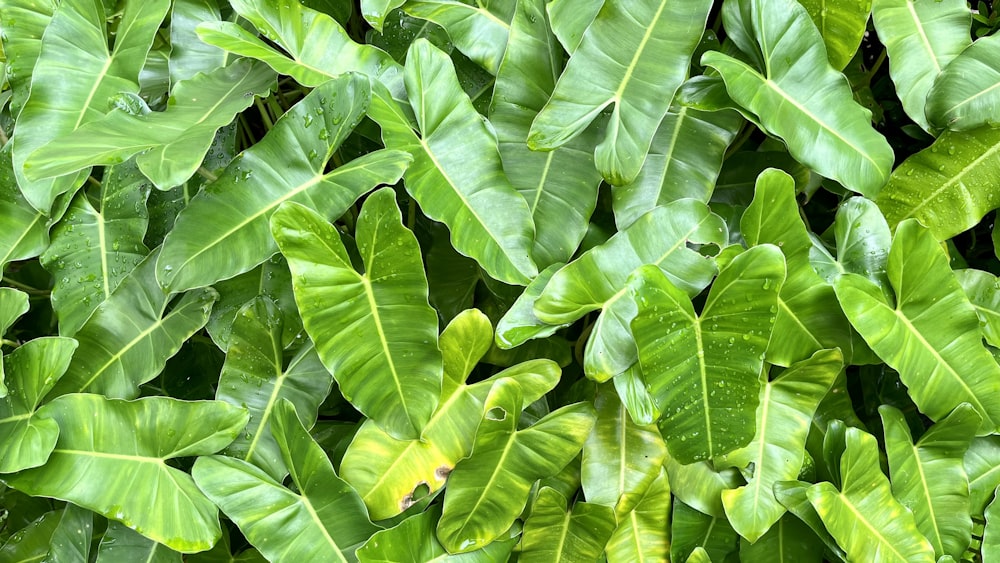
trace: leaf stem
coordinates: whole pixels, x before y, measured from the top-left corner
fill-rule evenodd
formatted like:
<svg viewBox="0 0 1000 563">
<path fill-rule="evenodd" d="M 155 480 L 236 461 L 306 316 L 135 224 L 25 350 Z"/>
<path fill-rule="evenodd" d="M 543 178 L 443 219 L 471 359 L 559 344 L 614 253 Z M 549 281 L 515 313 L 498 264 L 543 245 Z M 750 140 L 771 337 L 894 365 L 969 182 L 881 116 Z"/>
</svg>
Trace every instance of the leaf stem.
<svg viewBox="0 0 1000 563">
<path fill-rule="evenodd" d="M 258 110 L 264 123 L 266 130 L 269 131 L 273 128 L 273 122 L 270 114 L 267 107 L 265 106 L 260 97 L 255 97 L 254 103 Z"/>
<path fill-rule="evenodd" d="M 866 76 L 866 81 L 869 85 L 872 79 L 886 59 L 887 53 L 885 49 L 882 50 L 869 71 Z"/>
<path fill-rule="evenodd" d="M 753 134 L 756 130 L 756 126 L 752 122 L 747 121 L 735 141 L 730 145 L 725 154 L 724 159 L 727 159 L 739 150 L 742 146 Z"/>
<path fill-rule="evenodd" d="M 197 173 L 206 179 L 210 182 L 214 182 L 214 181 L 218 180 L 218 176 L 213 173 L 207 169 L 203 166 L 201 166 L 197 169 Z M 185 198 L 187 197 L 185 192 Z"/>
<path fill-rule="evenodd" d="M 0 345 L 5 346 L 9 346 L 15 348 L 19 347 L 21 343 L 4 338 L 5 339 L 0 339 Z"/>
<path fill-rule="evenodd" d="M 2 276 L 2 282 L 7 285 L 25 292 L 29 294 L 44 296 L 48 296 L 52 293 L 48 290 L 45 290 L 32 287 L 6 276 Z"/>
</svg>

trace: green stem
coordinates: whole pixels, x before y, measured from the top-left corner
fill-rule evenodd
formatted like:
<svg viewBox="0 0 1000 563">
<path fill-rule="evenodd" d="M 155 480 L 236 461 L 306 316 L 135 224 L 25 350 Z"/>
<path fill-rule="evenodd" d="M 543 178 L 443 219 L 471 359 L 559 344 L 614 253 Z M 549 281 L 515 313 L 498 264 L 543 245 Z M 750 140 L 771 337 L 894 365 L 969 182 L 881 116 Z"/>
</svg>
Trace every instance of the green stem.
<svg viewBox="0 0 1000 563">
<path fill-rule="evenodd" d="M 29 294 L 45 296 L 49 296 L 51 292 L 49 290 L 45 290 L 32 287 L 10 278 L 6 276 L 2 276 L 2 282 L 5 284 Z"/>
<path fill-rule="evenodd" d="M 886 59 L 888 54 L 884 48 L 880 53 L 878 57 L 873 64 L 866 76 L 866 81 L 869 85 L 872 79 Z"/>
<path fill-rule="evenodd" d="M 724 159 L 728 159 L 733 154 L 737 152 L 753 134 L 756 130 L 756 126 L 752 122 L 747 122 L 736 139 L 726 151 Z"/>
<path fill-rule="evenodd" d="M 203 166 L 201 166 L 197 169 L 197 173 L 208 180 L 209 182 L 213 182 L 218 180 L 218 176 L 213 173 L 207 169 Z"/>
<path fill-rule="evenodd" d="M 15 348 L 19 347 L 21 343 L 7 339 L 0 339 L 0 345 L 5 346 L 9 346 Z"/>
<path fill-rule="evenodd" d="M 264 123 L 266 130 L 269 131 L 273 128 L 273 122 L 270 114 L 264 104 L 259 97 L 255 97 L 254 103 L 258 110 Z"/>
</svg>

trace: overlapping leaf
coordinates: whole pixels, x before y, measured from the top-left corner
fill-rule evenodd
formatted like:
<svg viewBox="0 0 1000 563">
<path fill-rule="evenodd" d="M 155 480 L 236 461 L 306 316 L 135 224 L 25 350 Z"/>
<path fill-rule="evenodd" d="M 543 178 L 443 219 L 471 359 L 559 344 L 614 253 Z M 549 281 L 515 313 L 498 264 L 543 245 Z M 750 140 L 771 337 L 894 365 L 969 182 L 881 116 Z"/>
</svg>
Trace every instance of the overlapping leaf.
<svg viewBox="0 0 1000 563">
<path fill-rule="evenodd" d="M 605 137 L 595 150 L 596 167 L 613 186 L 631 182 L 638 175 L 659 123 L 667 112 L 674 93 L 686 77 L 692 56 L 705 28 L 711 4 L 703 1 L 686 3 L 659 0 L 645 3 L 606 2 L 594 21 L 585 31 L 578 48 L 574 51 L 549 100 L 532 124 L 528 145 L 535 150 L 550 150 L 561 146 L 580 133 L 608 106 L 614 105 Z"/>
<path fill-rule="evenodd" d="M 362 195 L 379 184 L 396 182 L 410 158 L 397 151 L 375 151 L 326 172 L 326 165 L 340 145 L 361 119 L 369 103 L 370 90 L 365 77 L 347 75 L 320 85 L 279 119 L 262 140 L 236 158 L 216 181 L 192 199 L 178 216 L 174 228 L 165 239 L 158 263 L 157 278 L 163 285 L 177 291 L 208 285 L 248 271 L 278 251 L 269 231 L 268 219 L 282 202 L 291 201 L 307 205 L 330 220 L 339 217 Z"/>
<path fill-rule="evenodd" d="M 193 77 L 200 72 L 207 73 L 225 65 L 229 54 L 219 48 L 205 43 L 198 38 L 196 28 L 200 23 L 221 21 L 221 12 L 217 0 L 174 0 L 170 16 L 170 50 L 168 67 L 171 85 Z"/>
<path fill-rule="evenodd" d="M 29 494 L 63 499 L 123 523 L 149 538 L 182 552 L 195 552 L 207 549 L 218 540 L 220 533 L 216 506 L 199 491 L 189 475 L 166 464 L 167 460 L 179 457 L 211 454 L 228 444 L 248 421 L 246 410 L 215 401 L 187 402 L 165 397 L 151 397 L 133 401 L 125 401 L 88 394 L 72 394 L 60 397 L 45 405 L 43 412 L 59 425 L 59 438 L 49 459 L 43 466 L 2 477 L 6 484 Z M 151 506 L 170 506 L 171 510 L 150 510 Z"/>
<path fill-rule="evenodd" d="M 625 516 L 619 519 L 618 525 L 608 540 L 605 553 L 609 563 L 642 563 L 667 560 L 669 552 L 669 543 L 670 488 L 665 470 L 661 470 L 660 474 L 650 485 L 643 496 Z"/>
<path fill-rule="evenodd" d="M 323 363 L 333 374 L 344 397 L 393 436 L 402 439 L 418 438 L 435 410 L 441 390 L 442 372 L 441 355 L 436 345 L 437 317 L 426 301 L 427 289 L 418 243 L 412 233 L 402 224 L 393 189 L 386 188 L 371 195 L 366 201 L 358 221 L 358 249 L 363 258 L 365 274 L 356 272 L 335 228 L 314 212 L 295 204 L 285 204 L 274 215 L 271 226 L 274 236 L 293 273 L 293 285 L 306 330 L 317 344 L 317 351 Z"/>
<path fill-rule="evenodd" d="M 836 70 L 843 70 L 851 60 L 865 36 L 867 23 L 871 9 L 872 0 L 839 0 L 831 2 L 820 0 L 803 0 L 799 2 L 805 7 L 821 34 L 831 66 Z"/>
<path fill-rule="evenodd" d="M 960 53 L 943 68 L 927 94 L 926 114 L 931 124 L 937 128 L 962 131 L 974 129 L 987 125 L 996 127 L 997 123 L 993 109 L 1000 100 L 1000 92 L 997 85 L 1000 80 L 1000 60 L 996 54 L 1000 44 L 1000 36 L 987 36 L 979 39 Z"/>
<path fill-rule="evenodd" d="M 471 4 L 453 0 L 408 0 L 402 7 L 408 14 L 423 19 L 432 21 L 445 29 L 457 48 L 467 56 L 492 74 L 496 74 L 506 47 L 511 26 L 510 22 L 517 4 L 516 0 L 495 0 Z"/>
<path fill-rule="evenodd" d="M 181 554 L 140 534 L 116 521 L 110 521 L 101 541 L 97 553 L 96 563 L 113 563 L 117 561 L 141 561 L 147 563 L 179 563 L 183 562 Z"/>
<path fill-rule="evenodd" d="M 553 561 L 581 561 L 599 558 L 616 526 L 615 511 L 608 506 L 587 502 L 576 502 L 567 509 L 567 499 L 555 489 L 542 487 L 532 506 L 531 514 L 525 521 L 519 561 L 546 563 Z"/>
<path fill-rule="evenodd" d="M 29 296 L 25 293 L 15 289 L 5 287 L 0 289 L 0 338 L 2 338 L 15 322 L 20 317 L 29 311 Z M 2 362 L 0 362 L 0 397 L 6 397 L 8 390 L 5 381 L 5 373 Z"/>
</svg>

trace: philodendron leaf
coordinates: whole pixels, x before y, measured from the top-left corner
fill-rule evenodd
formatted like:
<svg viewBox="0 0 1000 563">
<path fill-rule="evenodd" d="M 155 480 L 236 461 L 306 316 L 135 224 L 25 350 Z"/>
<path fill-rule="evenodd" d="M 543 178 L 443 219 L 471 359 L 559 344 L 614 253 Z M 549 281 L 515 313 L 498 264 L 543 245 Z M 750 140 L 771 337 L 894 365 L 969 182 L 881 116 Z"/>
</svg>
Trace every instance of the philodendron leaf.
<svg viewBox="0 0 1000 563">
<path fill-rule="evenodd" d="M 304 86 L 317 87 L 334 78 L 348 72 L 358 72 L 371 76 L 386 85 L 396 99 L 405 99 L 401 67 L 385 52 L 372 46 L 356 44 L 337 21 L 328 15 L 297 2 L 274 2 L 267 0 L 230 0 L 229 4 L 240 16 L 250 22 L 267 39 L 281 47 L 288 55 L 282 53 L 244 28 L 233 22 L 206 22 L 197 27 L 198 36 L 205 42 L 235 54 L 257 59 L 266 63 L 279 73 L 290 76 Z"/>
<path fill-rule="evenodd" d="M 671 539 L 670 548 L 670 561 L 725 561 L 729 555 L 737 550 L 738 536 L 725 517 L 707 515 L 692 508 L 675 498 L 671 515 L 670 530 Z"/>
<path fill-rule="evenodd" d="M 302 331 L 302 322 L 295 302 L 291 274 L 286 261 L 282 255 L 278 254 L 252 270 L 233 278 L 216 283 L 212 286 L 219 294 L 219 298 L 212 310 L 209 320 L 205 327 L 215 344 L 224 352 L 228 349 L 234 320 L 242 307 L 259 296 L 263 296 L 273 301 L 281 313 L 282 327 L 282 348 L 291 344 Z"/>
<path fill-rule="evenodd" d="M 0 287 L 0 339 L 4 336 L 9 328 L 14 324 L 17 319 L 29 311 L 29 296 L 25 293 L 15 289 L 6 287 Z M 2 361 L 0 364 L 0 398 L 5 397 L 8 392 L 5 380 L 5 372 Z"/>
<path fill-rule="evenodd" d="M 440 489 L 457 463 L 472 453 L 477 425 L 483 411 L 483 402 L 496 381 L 508 378 L 518 382 L 528 402 L 533 402 L 555 387 L 561 374 L 557 364 L 547 360 L 535 360 L 507 369 L 484 381 L 466 384 L 466 378 L 490 347 L 493 332 L 488 318 L 477 310 L 467 310 L 456 317 L 442 333 L 439 341 L 444 363 L 444 379 L 438 407 L 424 429 L 421 439 L 402 441 L 391 437 L 370 420 L 363 423 L 345 453 L 341 467 L 343 477 L 359 491 L 374 519 L 381 520 L 395 516 L 416 503 L 415 494 L 425 486 L 429 495 Z"/>
<path fill-rule="evenodd" d="M 135 155 L 139 169 L 161 190 L 170 189 L 188 180 L 201 165 L 218 129 L 230 123 L 236 115 L 252 105 L 255 96 L 266 96 L 275 82 L 275 74 L 262 63 L 241 58 L 228 66 L 178 82 L 172 90 L 165 111 L 134 114 L 116 108 L 102 118 L 88 122 L 67 135 L 56 139 L 32 153 L 24 164 L 25 173 L 31 180 L 69 174 L 94 165 L 111 165 L 121 163 Z"/>
<path fill-rule="evenodd" d="M 823 545 L 821 541 L 802 520 L 791 514 L 785 514 L 762 536 L 752 544 L 745 539 L 740 541 L 740 561 L 748 563 L 824 563 Z"/>
<path fill-rule="evenodd" d="M 997 486 L 1000 486 L 1000 437 L 991 434 L 991 436 L 979 437 L 973 439 L 963 458 L 963 466 L 968 478 L 970 502 L 970 514 L 974 516 L 982 516 L 986 507 L 992 499 Z"/>
<path fill-rule="evenodd" d="M 669 524 L 671 497 L 671 492 L 665 469 L 661 469 L 659 476 L 650 484 L 645 493 L 635 504 L 633 509 L 619 519 L 617 527 L 608 540 L 605 553 L 609 563 L 633 563 L 647 558 L 651 561 L 664 561 L 668 559 L 669 551 Z"/>
<path fill-rule="evenodd" d="M 545 563 L 556 561 L 587 561 L 599 558 L 616 526 L 615 511 L 610 507 L 589 502 L 576 502 L 567 509 L 567 498 L 551 487 L 542 487 L 532 506 L 531 514 L 525 521 L 521 540 L 519 561 Z M 563 538 L 555 543 L 552 538 Z"/>
<path fill-rule="evenodd" d="M 604 4 L 605 0 L 552 0 L 547 3 L 546 7 L 553 32 L 558 38 L 564 49 L 571 54 L 577 49 L 587 28 L 591 25 Z"/>
<path fill-rule="evenodd" d="M 177 552 L 140 534 L 116 521 L 110 521 L 98 547 L 96 563 L 113 563 L 127 561 L 140 561 L 144 563 L 182 563 L 182 555 Z"/>
<path fill-rule="evenodd" d="M 802 522 L 806 524 L 823 543 L 827 552 L 839 561 L 847 561 L 846 555 L 828 531 L 823 521 L 809 500 L 808 491 L 812 484 L 800 481 L 785 481 L 774 484 L 773 491 L 775 496 L 788 511 Z"/>
<path fill-rule="evenodd" d="M 917 527 L 933 546 L 935 557 L 950 556 L 959 560 L 971 541 L 973 524 L 970 514 L 968 477 L 963 466 L 963 457 L 982 420 L 969 404 L 962 404 L 946 417 L 934 425 L 914 444 L 906 419 L 898 409 L 884 404 L 879 409 L 885 431 L 886 449 L 889 464 L 893 496 L 913 513 Z"/>
<path fill-rule="evenodd" d="M 201 72 L 210 72 L 225 65 L 229 54 L 219 48 L 205 43 L 198 38 L 195 28 L 201 23 L 221 21 L 221 12 L 217 0 L 175 0 L 172 4 L 170 19 L 170 48 L 168 67 L 171 85 L 190 78 Z"/>
<path fill-rule="evenodd" d="M 997 54 L 1000 44 L 1000 36 L 994 35 L 980 38 L 961 52 L 944 67 L 935 79 L 927 95 L 926 115 L 932 126 L 942 129 L 962 131 L 974 129 L 987 125 L 995 127 L 998 121 L 993 110 L 1000 101 L 1000 93 L 997 89 L 997 84 L 1000 79 L 1000 59 Z"/>
<path fill-rule="evenodd" d="M 760 385 L 758 377 L 763 365 L 762 358 L 774 324 L 778 294 L 785 278 L 785 260 L 776 246 L 760 245 L 740 254 L 720 273 L 710 292 L 700 315 L 696 313 L 688 295 L 674 285 L 659 268 L 645 266 L 636 271 L 630 282 L 630 293 L 639 310 L 631 324 L 647 386 L 663 416 L 660 427 L 671 455 L 683 464 L 711 459 L 747 445 L 753 437 Z"/>
<path fill-rule="evenodd" d="M 806 9 L 819 30 L 826 48 L 829 62 L 835 70 L 843 70 L 854 56 L 866 34 L 866 28 L 873 0 L 838 0 L 831 2 L 820 0 L 798 0 Z"/>
<path fill-rule="evenodd" d="M 641 265 L 650 264 L 661 268 L 667 277 L 690 296 L 694 296 L 707 286 L 716 272 L 714 261 L 688 247 L 686 243 L 725 245 L 729 235 L 724 222 L 704 204 L 695 200 L 684 199 L 653 209 L 603 244 L 590 250 L 555 273 L 535 302 L 534 313 L 541 321 L 554 325 L 573 322 L 592 310 L 604 309 L 592 331 L 585 354 L 584 367 L 588 376 L 598 381 L 604 381 L 628 369 L 637 360 L 628 324 L 635 313 L 634 304 L 627 297 L 626 282 L 630 273 Z"/>
<path fill-rule="evenodd" d="M 64 377 L 57 384 L 49 396 L 88 391 L 100 393 L 109 397 L 130 399 L 139 396 L 139 386 L 158 375 L 169 358 L 176 354 L 184 342 L 205 325 L 217 295 L 210 287 L 186 293 L 175 302 L 156 282 L 154 271 L 158 252 L 154 251 L 128 275 L 74 336 L 80 346 Z"/>
<path fill-rule="evenodd" d="M 895 293 L 895 304 L 888 302 L 875 284 L 857 274 L 848 274 L 835 281 L 837 296 L 850 321 L 871 347 L 889 366 L 896 369 L 910 396 L 922 412 L 933 420 L 940 420 L 963 402 L 969 402 L 983 419 L 978 433 L 985 434 L 995 431 L 1000 423 L 1000 395 L 995 391 L 1000 382 L 1000 367 L 983 345 L 976 313 L 951 270 L 946 257 L 930 232 L 911 219 L 898 226 L 889 255 L 888 276 Z"/>
<path fill-rule="evenodd" d="M 55 421 L 37 414 L 37 410 L 43 398 L 64 373 L 77 346 L 73 339 L 58 337 L 44 337 L 31 340 L 3 358 L 3 369 L 9 389 L 7 395 L 0 399 L 0 473 L 10 473 L 44 464 L 55 446 L 60 429 Z"/>
<path fill-rule="evenodd" d="M 599 387 L 595 403 L 597 417 L 594 428 L 584 445 L 582 461 L 582 486 L 588 502 L 615 508 L 618 515 L 626 514 L 642 497 L 647 489 L 658 476 L 666 456 L 666 447 L 656 426 L 652 424 L 641 426 L 633 422 L 624 405 L 615 392 L 611 383 L 606 383 Z"/>
<path fill-rule="evenodd" d="M 1000 500 L 995 500 L 1000 498 L 1000 487 L 994 493 L 994 500 L 990 503 L 985 512 L 985 518 L 986 522 L 982 541 L 981 552 L 983 557 L 992 559 L 1000 555 L 1000 529 L 998 529 L 998 523 L 1000 523 Z"/>
<path fill-rule="evenodd" d="M 838 256 L 835 260 L 826 253 L 825 248 L 814 244 L 810 250 L 810 260 L 816 272 L 829 283 L 833 283 L 841 275 L 849 273 L 861 275 L 880 287 L 887 296 L 891 295 L 886 269 L 891 241 L 891 231 L 882 214 L 874 202 L 862 197 L 853 197 L 843 202 L 838 209 L 834 225 L 834 231 Z"/>
<path fill-rule="evenodd" d="M 971 43 L 969 31 L 972 17 L 966 0 L 943 0 L 939 2 L 925 2 L 917 0 L 872 0 L 872 19 L 880 41 L 885 45 L 889 61 L 890 75 L 895 85 L 897 94 L 907 115 L 925 130 L 931 130 L 925 110 L 929 92 L 935 80 L 944 68 Z"/>
<path fill-rule="evenodd" d="M 994 180 L 1000 172 L 1000 129 L 984 127 L 973 131 L 956 132 L 946 131 L 929 147 L 909 157 L 894 171 L 888 182 L 876 201 L 892 227 L 909 218 L 915 218 L 928 227 L 938 240 L 946 240 L 976 225 L 990 211 L 1000 206 L 1000 192 Z"/>
<path fill-rule="evenodd" d="M 503 349 L 512 349 L 531 339 L 548 337 L 556 333 L 558 329 L 563 328 L 572 323 L 566 323 L 559 325 L 550 325 L 543 322 L 535 315 L 534 310 L 535 303 L 554 274 L 566 264 L 560 263 L 555 263 L 542 271 L 531 281 L 514 303 L 497 323 L 495 339 L 497 346 Z"/>
<path fill-rule="evenodd" d="M 519 1 L 511 24 L 510 36 L 497 76 L 491 104 L 489 118 L 496 130 L 504 170 L 514 187 L 526 198 L 536 227 L 532 255 L 539 267 L 544 268 L 554 263 L 569 261 L 587 231 L 590 216 L 596 205 L 601 177 L 593 163 L 591 135 L 581 135 L 560 148 L 547 152 L 531 151 L 526 144 L 531 122 L 548 100 L 562 67 L 561 62 L 562 51 L 549 28 L 543 0 Z"/>
<path fill-rule="evenodd" d="M 250 463 L 223 456 L 200 457 L 194 464 L 192 474 L 198 486 L 240 529 L 249 542 L 271 561 L 324 561 L 345 563 L 354 560 L 354 551 L 378 529 L 369 520 L 364 504 L 353 489 L 336 475 L 330 460 L 301 424 L 291 403 L 283 399 L 276 405 L 271 428 L 297 491 L 289 490 Z M 296 530 L 290 535 L 286 530 Z"/>
<path fill-rule="evenodd" d="M 16 118 L 29 94 L 29 89 L 34 67 L 41 50 L 42 36 L 46 27 L 50 22 L 57 4 L 55 0 L 9 0 L 0 5 L 0 18 L 4 23 L 4 34 L 1 38 L 5 59 L 5 79 L 12 93 L 10 104 L 11 116 Z"/>
<path fill-rule="evenodd" d="M 621 185 L 636 179 L 658 126 L 667 112 L 674 93 L 687 76 L 691 57 L 702 36 L 712 3 L 703 1 L 683 3 L 670 0 L 658 0 L 653 2 L 634 3 L 606 2 L 592 24 L 586 29 L 579 46 L 573 53 L 548 102 L 533 122 L 527 145 L 536 150 L 550 150 L 562 145 L 580 133 L 608 106 L 614 105 L 605 137 L 595 150 L 596 167 L 612 185 Z"/>
<path fill-rule="evenodd" d="M 739 534 L 751 543 L 757 542 L 781 517 L 786 511 L 772 493 L 775 482 L 792 480 L 798 477 L 804 461 L 806 439 L 815 410 L 844 366 L 841 352 L 836 349 L 819 351 L 810 358 L 795 364 L 772 381 L 762 381 L 760 400 L 756 415 L 756 434 L 748 445 L 729 454 L 717 463 L 747 469 L 749 485 L 722 492 L 722 500 L 730 523 Z"/>
<path fill-rule="evenodd" d="M 333 379 L 320 361 L 312 342 L 307 342 L 285 366 L 283 357 L 281 313 L 270 299 L 261 296 L 247 303 L 239 312 L 234 320 L 226 360 L 219 378 L 216 399 L 249 409 L 251 417 L 246 429 L 227 447 L 225 454 L 255 464 L 276 480 L 282 479 L 287 473 L 278 445 L 269 426 L 277 404 L 286 398 L 294 405 L 304 424 L 310 428 L 315 421 L 320 404 L 329 393 Z"/>
<path fill-rule="evenodd" d="M 165 239 L 158 263 L 157 280 L 174 291 L 204 286 L 250 270 L 278 251 L 267 224 L 269 218 L 282 202 L 291 201 L 306 205 L 331 221 L 340 216 L 362 195 L 378 185 L 396 183 L 411 158 L 398 151 L 374 151 L 327 172 L 327 163 L 362 118 L 371 98 L 368 80 L 362 76 L 350 74 L 329 81 L 316 88 L 280 118 L 262 140 L 239 155 L 214 182 L 192 199 L 178 216 L 174 228 Z"/>
<path fill-rule="evenodd" d="M 149 538 L 185 553 L 207 550 L 219 539 L 220 531 L 216 506 L 198 490 L 190 476 L 165 462 L 173 458 L 211 454 L 228 444 L 249 420 L 246 411 L 218 401 L 185 402 L 165 397 L 150 397 L 134 401 L 124 401 L 91 394 L 69 394 L 51 401 L 40 411 L 59 425 L 59 440 L 44 466 L 1 477 L 7 485 L 29 494 L 66 500 L 124 524 Z M 171 506 L 169 511 L 150 510 L 150 506 Z"/>
<path fill-rule="evenodd" d="M 99 305 L 108 299 L 121 282 L 149 252 L 143 242 L 148 222 L 145 202 L 150 190 L 148 182 L 132 162 L 106 169 L 96 200 L 99 205 L 95 208 L 86 190 L 82 191 L 74 197 L 64 217 L 53 230 L 51 243 L 41 257 L 41 263 L 52 275 L 55 280 L 51 298 L 52 305 L 58 316 L 61 336 L 72 336 L 79 330 Z"/>
<path fill-rule="evenodd" d="M 406 189 L 429 218 L 445 223 L 451 232 L 452 246 L 461 253 L 475 259 L 491 277 L 506 283 L 525 285 L 539 272 L 530 256 L 534 235 L 531 213 L 526 201 L 513 187 L 504 175 L 495 137 L 461 89 L 451 59 L 423 38 L 412 43 L 407 55 L 405 77 L 410 103 L 415 107 L 419 135 L 399 105 L 386 97 L 383 90 L 376 88 L 369 116 L 381 126 L 385 147 L 408 151 L 414 158 L 404 177 Z"/>
<path fill-rule="evenodd" d="M 61 512 L 53 510 L 44 514 L 17 532 L 0 547 L 0 560 L 16 562 L 31 562 L 44 560 L 48 552 L 52 535 L 60 521 Z"/>
<path fill-rule="evenodd" d="M 92 512 L 70 503 L 63 510 L 59 523 L 50 539 L 50 545 L 48 553 L 45 559 L 45 563 L 87 563 L 90 559 L 90 553 L 94 524 Z"/>
<path fill-rule="evenodd" d="M 873 198 L 889 177 L 894 157 L 888 142 L 871 126 L 870 113 L 854 101 L 850 87 L 842 75 L 830 66 L 818 31 L 804 8 L 794 0 L 726 0 L 746 13 L 745 20 L 765 68 L 757 69 L 740 60 L 716 51 L 703 54 L 702 63 L 720 73 L 733 100 L 756 117 L 764 131 L 783 139 L 792 156 L 821 175 L 835 180 L 852 190 Z M 733 10 L 722 10 L 726 29 L 740 26 L 732 17 Z"/>
<path fill-rule="evenodd" d="M 846 553 L 849 561 L 880 561 L 905 563 L 934 562 L 934 549 L 917 528 L 912 514 L 893 497 L 888 481 L 880 469 L 877 443 L 874 437 L 856 428 L 848 428 L 846 432 L 846 450 L 841 460 L 842 485 L 839 492 L 830 482 L 821 482 L 810 487 L 807 493 L 810 502 L 815 508 L 826 527 Z"/>
<path fill-rule="evenodd" d="M 0 272 L 4 271 L 9 263 L 34 257 L 44 252 L 49 245 L 49 228 L 59 220 L 66 204 L 61 205 L 62 209 L 48 210 L 44 213 L 36 209 L 25 199 L 18 186 L 12 166 L 11 155 L 12 143 L 8 143 L 0 149 Z"/>
<path fill-rule="evenodd" d="M 45 31 L 38 60 L 32 73 L 30 93 L 17 119 L 12 143 L 14 170 L 25 198 L 38 210 L 47 213 L 58 195 L 75 189 L 87 175 L 87 171 L 57 178 L 29 182 L 25 175 L 25 162 L 34 151 L 108 112 L 108 99 L 121 93 L 139 93 L 138 76 L 156 33 L 171 3 L 166 0 L 131 0 L 126 2 L 113 44 L 109 49 L 104 2 L 97 0 L 78 0 L 60 3 Z"/>
<path fill-rule="evenodd" d="M 361 0 L 361 15 L 377 32 L 382 33 L 385 20 L 388 14 L 393 10 L 404 4 L 407 0 Z"/>
<path fill-rule="evenodd" d="M 408 0 L 403 6 L 404 11 L 409 15 L 434 22 L 444 28 L 457 48 L 467 56 L 495 76 L 507 45 L 511 19 L 517 0 L 506 0 L 469 4 L 453 0 Z"/>
<path fill-rule="evenodd" d="M 427 283 L 416 238 L 402 223 L 392 188 L 385 188 L 368 197 L 358 219 L 358 249 L 364 261 L 365 274 L 357 273 L 336 229 L 315 212 L 296 204 L 284 204 L 272 217 L 272 232 L 293 273 L 293 286 L 305 328 L 316 343 L 319 357 L 337 380 L 340 391 L 354 406 L 399 440 L 418 438 L 435 410 L 442 385 L 442 360 L 437 345 L 437 316 L 427 301 Z"/>
<path fill-rule="evenodd" d="M 522 511 L 533 483 L 539 479 L 555 475 L 578 454 L 595 421 L 593 407 L 586 403 L 576 403 L 554 411 L 526 429 L 516 430 L 522 407 L 523 396 L 519 383 L 506 377 L 496 382 L 486 398 L 472 456 L 460 462 L 449 476 L 442 515 L 437 527 L 437 537 L 449 552 L 462 553 L 483 547 L 506 531 Z"/>
<path fill-rule="evenodd" d="M 987 343 L 994 347 L 1000 348 L 1000 279 L 990 273 L 974 269 L 955 270 L 955 275 L 976 311 L 980 321 L 980 326 L 984 337 Z"/>
</svg>

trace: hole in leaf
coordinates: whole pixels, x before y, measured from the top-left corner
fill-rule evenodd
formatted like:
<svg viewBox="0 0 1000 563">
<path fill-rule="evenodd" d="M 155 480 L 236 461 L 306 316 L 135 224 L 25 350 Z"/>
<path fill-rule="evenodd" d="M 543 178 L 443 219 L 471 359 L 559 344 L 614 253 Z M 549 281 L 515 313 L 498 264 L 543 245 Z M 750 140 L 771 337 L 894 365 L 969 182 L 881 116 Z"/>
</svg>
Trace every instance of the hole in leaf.
<svg viewBox="0 0 1000 563">
<path fill-rule="evenodd" d="M 500 407 L 494 407 L 487 412 L 485 416 L 486 420 L 497 421 L 502 421 L 506 419 L 507 414 L 506 410 Z"/>
</svg>

